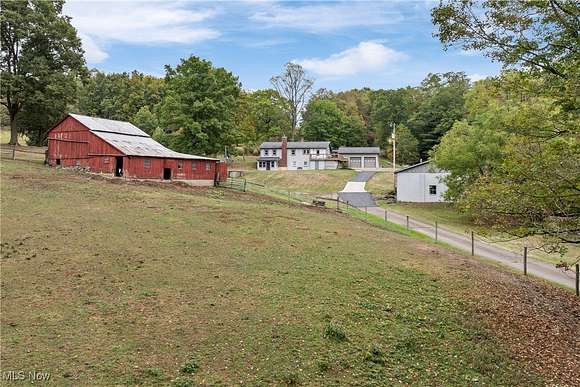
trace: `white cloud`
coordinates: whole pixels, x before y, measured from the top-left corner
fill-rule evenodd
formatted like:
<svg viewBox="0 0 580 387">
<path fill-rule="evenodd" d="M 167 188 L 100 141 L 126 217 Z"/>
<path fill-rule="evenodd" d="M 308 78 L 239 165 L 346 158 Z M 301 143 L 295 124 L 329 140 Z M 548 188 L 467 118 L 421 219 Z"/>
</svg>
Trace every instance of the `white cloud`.
<svg viewBox="0 0 580 387">
<path fill-rule="evenodd" d="M 112 2 L 80 1 L 76 0 L 65 3 L 64 13 L 72 17 L 72 24 L 78 29 L 89 62 L 96 63 L 105 59 L 107 55 L 103 48 L 104 44 L 111 41 L 139 44 L 180 43 L 193 43 L 216 38 L 221 34 L 216 30 L 198 24 L 215 16 L 216 11 L 211 9 L 193 10 L 184 7 L 185 3 L 147 2 Z"/>
<path fill-rule="evenodd" d="M 471 82 L 476 82 L 480 80 L 486 79 L 488 76 L 489 75 L 485 75 L 476 73 L 474 74 L 467 75 Z"/>
<path fill-rule="evenodd" d="M 254 13 L 249 18 L 265 27 L 278 27 L 300 29 L 312 32 L 324 32 L 337 30 L 345 28 L 362 26 L 366 27 L 379 26 L 396 23 L 402 21 L 403 17 L 398 11 L 388 9 L 392 8 L 389 3 L 349 2 L 340 3 L 294 6 L 274 5 Z"/>
<path fill-rule="evenodd" d="M 406 58 L 406 55 L 376 42 L 369 41 L 360 43 L 355 47 L 350 48 L 324 59 L 314 58 L 295 61 L 307 70 L 322 76 L 338 76 L 351 75 L 368 71 L 377 71 L 383 69 L 387 63 L 391 63 Z"/>
<path fill-rule="evenodd" d="M 109 55 L 96 44 L 92 38 L 84 34 L 80 33 L 79 32 L 79 36 L 82 42 L 82 46 L 85 52 L 85 57 L 88 63 L 99 63 L 105 60 Z"/>
</svg>

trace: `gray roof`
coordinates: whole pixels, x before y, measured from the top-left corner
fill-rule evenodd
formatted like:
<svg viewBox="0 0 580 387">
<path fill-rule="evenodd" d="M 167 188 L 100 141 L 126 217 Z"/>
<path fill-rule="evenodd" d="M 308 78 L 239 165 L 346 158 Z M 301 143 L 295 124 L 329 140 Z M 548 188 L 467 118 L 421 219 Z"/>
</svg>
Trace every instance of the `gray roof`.
<svg viewBox="0 0 580 387">
<path fill-rule="evenodd" d="M 153 139 L 145 132 L 133 125 L 127 122 L 117 121 L 74 114 L 69 114 L 74 118 L 80 122 L 85 126 L 95 135 L 108 143 L 123 153 L 128 156 L 158 157 L 169 158 L 199 160 L 217 160 L 217 159 L 180 153 L 167 148 Z"/>
<path fill-rule="evenodd" d="M 124 134 L 135 136 L 140 136 L 149 137 L 148 134 L 132 124 L 128 122 L 112 120 L 87 116 L 76 114 L 69 114 L 74 118 L 92 131 L 106 132 Z"/>
<path fill-rule="evenodd" d="M 305 142 L 299 141 L 301 142 L 287 142 L 287 149 L 306 149 L 323 148 L 327 148 L 330 146 L 330 142 L 326 141 L 303 141 Z M 260 147 L 262 149 L 281 149 L 282 145 L 282 142 L 263 142 Z"/>
<path fill-rule="evenodd" d="M 380 148 L 378 147 L 341 147 L 337 150 L 339 154 L 379 154 L 380 152 Z"/>
<path fill-rule="evenodd" d="M 271 157 L 263 156 L 256 159 L 259 161 L 276 161 L 281 159 L 278 157 Z"/>
<path fill-rule="evenodd" d="M 394 173 L 397 174 L 402 172 L 411 173 L 436 173 L 447 172 L 434 165 L 431 160 L 427 160 L 410 166 L 399 169 Z"/>
</svg>

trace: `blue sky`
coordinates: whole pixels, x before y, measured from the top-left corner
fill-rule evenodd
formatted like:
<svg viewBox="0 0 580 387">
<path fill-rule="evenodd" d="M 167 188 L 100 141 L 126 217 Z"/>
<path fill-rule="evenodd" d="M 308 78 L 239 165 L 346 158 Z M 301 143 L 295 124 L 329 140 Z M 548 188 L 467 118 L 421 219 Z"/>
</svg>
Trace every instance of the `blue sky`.
<svg viewBox="0 0 580 387">
<path fill-rule="evenodd" d="M 464 71 L 474 80 L 499 73 L 499 65 L 476 53 L 470 53 L 455 49 L 444 51 L 439 41 L 432 36 L 434 28 L 430 20 L 430 9 L 437 3 L 429 0 L 413 1 L 341 1 L 284 2 L 261 0 L 203 2 L 199 1 L 103 1 L 69 0 L 65 6 L 64 13 L 70 16 L 81 37 L 89 66 L 108 72 L 138 71 L 163 77 L 165 64 L 176 65 L 180 59 L 193 55 L 212 61 L 214 65 L 224 67 L 238 76 L 244 88 L 250 90 L 268 87 L 270 77 L 279 73 L 286 62 L 293 61 L 301 64 L 315 80 L 315 88 L 324 87 L 335 91 L 356 88 L 392 88 L 417 85 L 430 72 Z"/>
</svg>

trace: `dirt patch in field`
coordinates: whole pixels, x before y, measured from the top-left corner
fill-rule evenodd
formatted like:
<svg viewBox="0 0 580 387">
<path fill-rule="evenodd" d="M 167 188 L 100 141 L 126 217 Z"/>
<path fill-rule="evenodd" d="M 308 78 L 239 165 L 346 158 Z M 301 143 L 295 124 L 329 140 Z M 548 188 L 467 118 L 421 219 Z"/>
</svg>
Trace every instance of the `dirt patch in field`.
<svg viewBox="0 0 580 387">
<path fill-rule="evenodd" d="M 424 245 L 420 248 L 426 252 L 426 256 L 434 257 L 438 264 L 431 263 L 421 267 L 438 276 L 455 278 L 459 277 L 466 286 L 449 290 L 460 298 L 467 300 L 470 310 L 483 322 L 490 334 L 507 347 L 512 356 L 526 366 L 526 368 L 543 376 L 549 385 L 568 386 L 580 386 L 580 299 L 568 290 L 562 289 L 541 280 L 502 270 L 491 265 L 456 254 L 452 254 L 442 248 Z"/>
</svg>

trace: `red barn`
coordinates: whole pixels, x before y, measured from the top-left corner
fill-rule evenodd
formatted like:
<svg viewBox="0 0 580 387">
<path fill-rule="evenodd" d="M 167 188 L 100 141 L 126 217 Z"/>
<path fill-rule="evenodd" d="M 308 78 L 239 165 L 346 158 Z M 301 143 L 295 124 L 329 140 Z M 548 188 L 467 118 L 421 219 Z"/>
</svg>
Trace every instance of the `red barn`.
<svg viewBox="0 0 580 387">
<path fill-rule="evenodd" d="M 226 164 L 217 159 L 180 153 L 170 150 L 154 140 L 145 132 L 128 122 L 117 121 L 91 117 L 75 114 L 70 114 L 51 129 L 48 135 L 48 163 L 52 166 L 72 167 L 76 166 L 88 168 L 91 172 L 104 173 L 126 178 L 183 181 L 193 185 L 212 185 L 219 180 L 224 181 L 227 177 Z"/>
</svg>

